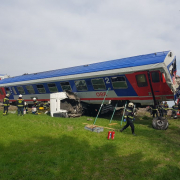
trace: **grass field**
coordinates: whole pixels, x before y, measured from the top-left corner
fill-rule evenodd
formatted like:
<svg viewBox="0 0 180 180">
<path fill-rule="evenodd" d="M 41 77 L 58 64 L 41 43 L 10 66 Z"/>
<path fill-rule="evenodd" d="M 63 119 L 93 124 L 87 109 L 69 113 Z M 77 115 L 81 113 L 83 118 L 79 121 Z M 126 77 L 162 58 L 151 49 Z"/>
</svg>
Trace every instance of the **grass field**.
<svg viewBox="0 0 180 180">
<path fill-rule="evenodd" d="M 29 114 L 19 118 L 16 114 L 9 114 L 9 116 L 0 116 L 0 180 L 25 180 L 54 180 L 58 179 L 77 180 L 89 180 L 93 179 L 102 180 L 114 180 L 118 179 L 133 180 L 176 180 L 180 180 L 180 120 L 169 120 L 169 128 L 165 131 L 154 130 L 151 126 L 151 118 L 147 117 L 140 117 L 135 119 L 135 131 L 138 136 L 132 136 L 130 127 L 122 133 L 116 131 L 114 140 L 107 140 L 108 129 L 101 133 L 91 132 L 84 129 L 84 123 L 92 124 L 94 121 L 87 121 L 87 117 L 73 118 L 52 118 L 46 115 L 35 115 Z M 95 122 L 98 125 L 109 127 L 109 118 L 100 118 Z M 112 127 L 116 129 L 120 129 L 120 117 L 116 116 L 112 122 L 117 124 Z"/>
</svg>

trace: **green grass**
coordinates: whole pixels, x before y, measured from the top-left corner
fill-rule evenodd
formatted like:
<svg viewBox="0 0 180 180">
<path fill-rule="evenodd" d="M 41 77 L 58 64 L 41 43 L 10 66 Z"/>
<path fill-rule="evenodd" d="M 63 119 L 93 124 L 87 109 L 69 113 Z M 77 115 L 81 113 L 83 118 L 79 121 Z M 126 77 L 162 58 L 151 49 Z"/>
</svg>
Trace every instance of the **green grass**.
<svg viewBox="0 0 180 180">
<path fill-rule="evenodd" d="M 143 179 L 150 180 L 171 180 L 180 179 L 180 120 L 169 120 L 169 128 L 165 131 L 159 131 L 151 128 L 151 118 L 147 117 L 136 118 L 135 125 L 135 132 L 138 136 L 132 136 L 130 128 L 126 129 L 123 133 L 115 132 L 115 140 L 107 140 L 108 129 L 104 129 L 104 132 L 98 133 L 88 131 L 84 129 L 84 123 L 94 123 L 91 121 L 89 122 L 85 116 L 78 118 L 52 118 L 46 115 L 35 115 L 29 114 L 19 118 L 16 114 L 9 114 L 9 116 L 0 116 L 0 180 L 25 180 L 54 180 L 58 179 L 75 180 L 89 180 L 93 179 L 102 180 L 120 179 L 131 180 L 139 180 Z M 98 118 L 95 125 L 109 127 L 109 118 Z M 120 117 L 116 116 L 112 122 L 117 124 L 112 127 L 116 129 L 120 129 Z"/>
</svg>

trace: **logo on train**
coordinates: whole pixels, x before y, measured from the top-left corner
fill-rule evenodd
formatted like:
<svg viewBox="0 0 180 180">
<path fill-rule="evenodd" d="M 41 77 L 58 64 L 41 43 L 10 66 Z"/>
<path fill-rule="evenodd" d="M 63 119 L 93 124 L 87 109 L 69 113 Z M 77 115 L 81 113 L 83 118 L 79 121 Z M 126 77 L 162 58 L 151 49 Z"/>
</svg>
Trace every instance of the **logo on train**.
<svg viewBox="0 0 180 180">
<path fill-rule="evenodd" d="M 97 92 L 96 95 L 98 97 L 104 97 L 106 94 L 106 92 Z"/>
</svg>

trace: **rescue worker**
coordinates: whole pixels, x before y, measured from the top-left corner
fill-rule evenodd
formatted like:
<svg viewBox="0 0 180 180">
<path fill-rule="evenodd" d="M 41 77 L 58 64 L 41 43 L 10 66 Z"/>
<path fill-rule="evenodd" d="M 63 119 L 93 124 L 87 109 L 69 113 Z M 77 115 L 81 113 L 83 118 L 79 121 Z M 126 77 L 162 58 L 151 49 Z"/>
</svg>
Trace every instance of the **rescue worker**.
<svg viewBox="0 0 180 180">
<path fill-rule="evenodd" d="M 164 115 L 164 107 L 163 102 L 161 102 L 158 108 L 160 117 L 163 117 Z"/>
<path fill-rule="evenodd" d="M 178 106 L 176 102 L 175 103 L 174 107 L 173 105 L 172 108 L 172 113 L 171 117 L 173 117 L 177 116 Z"/>
<path fill-rule="evenodd" d="M 155 116 L 155 114 L 157 118 L 158 116 L 158 110 L 157 105 L 154 105 L 152 109 L 152 114 L 154 119 Z"/>
<path fill-rule="evenodd" d="M 119 131 L 121 132 L 127 128 L 129 126 L 131 126 L 131 130 L 133 135 L 135 135 L 134 130 L 134 126 L 133 122 L 134 118 L 134 114 L 133 109 L 134 105 L 131 101 L 128 105 L 127 110 L 126 108 L 124 119 L 125 117 L 127 122 L 126 125 Z"/>
<path fill-rule="evenodd" d="M 21 114 L 23 117 L 24 113 L 24 99 L 22 99 L 22 95 L 20 93 L 18 100 L 17 98 L 16 104 L 18 108 L 18 113 L 19 117 Z"/>
<path fill-rule="evenodd" d="M 38 113 L 39 103 L 35 97 L 34 96 L 33 100 L 32 113 L 37 115 Z M 36 109 L 34 112 L 33 109 Z"/>
<path fill-rule="evenodd" d="M 26 112 L 27 114 L 28 112 L 28 103 L 26 102 L 24 102 L 24 109 Z"/>
<path fill-rule="evenodd" d="M 9 96 L 11 95 L 7 94 L 6 94 L 5 98 L 3 100 L 4 109 L 3 114 L 4 116 L 7 115 L 8 111 L 8 108 L 10 104 L 9 103 Z"/>
<path fill-rule="evenodd" d="M 45 101 L 43 105 L 45 111 L 46 110 L 49 108 L 49 103 Z"/>
<path fill-rule="evenodd" d="M 167 112 L 169 108 L 169 107 L 166 101 L 165 100 L 164 107 L 164 114 L 166 118 L 167 116 Z"/>
</svg>

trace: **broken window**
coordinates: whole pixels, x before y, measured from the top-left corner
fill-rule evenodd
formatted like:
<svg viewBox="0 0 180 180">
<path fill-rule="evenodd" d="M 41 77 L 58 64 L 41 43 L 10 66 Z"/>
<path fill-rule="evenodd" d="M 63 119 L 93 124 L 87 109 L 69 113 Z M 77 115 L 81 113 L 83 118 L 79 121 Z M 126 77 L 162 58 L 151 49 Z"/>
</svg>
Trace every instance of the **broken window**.
<svg viewBox="0 0 180 180">
<path fill-rule="evenodd" d="M 44 87 L 44 85 L 40 84 L 41 85 L 36 85 L 37 87 L 38 92 L 41 93 L 46 93 L 46 91 Z"/>
<path fill-rule="evenodd" d="M 128 88 L 125 77 L 124 76 L 120 76 L 118 77 L 112 77 L 111 79 L 113 88 L 116 89 L 124 89 Z"/>
<path fill-rule="evenodd" d="M 104 81 L 102 78 L 98 78 L 100 79 L 94 79 L 90 80 L 92 81 L 92 83 L 94 90 L 105 90 L 106 88 Z"/>
<path fill-rule="evenodd" d="M 32 85 L 27 85 L 26 88 L 29 94 L 35 94 L 35 93 L 34 89 Z"/>
<path fill-rule="evenodd" d="M 13 92 L 16 96 L 17 93 L 14 87 L 12 87 Z"/>
<path fill-rule="evenodd" d="M 61 87 L 63 91 L 67 91 L 67 90 L 71 91 L 72 90 L 70 85 L 69 82 L 61 82 L 60 85 L 61 83 Z"/>
<path fill-rule="evenodd" d="M 78 91 L 87 91 L 88 89 L 87 88 L 86 81 L 84 80 L 78 80 L 80 81 L 75 81 L 75 84 Z"/>
<path fill-rule="evenodd" d="M 53 93 L 56 92 L 58 92 L 58 90 L 56 86 L 57 85 L 53 83 L 49 83 L 51 84 L 48 84 L 49 91 Z"/>
<path fill-rule="evenodd" d="M 21 94 L 25 94 L 25 92 L 22 86 L 18 86 L 17 89 L 20 95 Z"/>
<path fill-rule="evenodd" d="M 7 87 L 5 88 L 6 94 L 11 94 L 9 87 Z"/>
<path fill-rule="evenodd" d="M 145 74 L 138 74 L 140 75 L 136 75 L 136 80 L 139 87 L 144 87 L 148 86 Z"/>
</svg>

